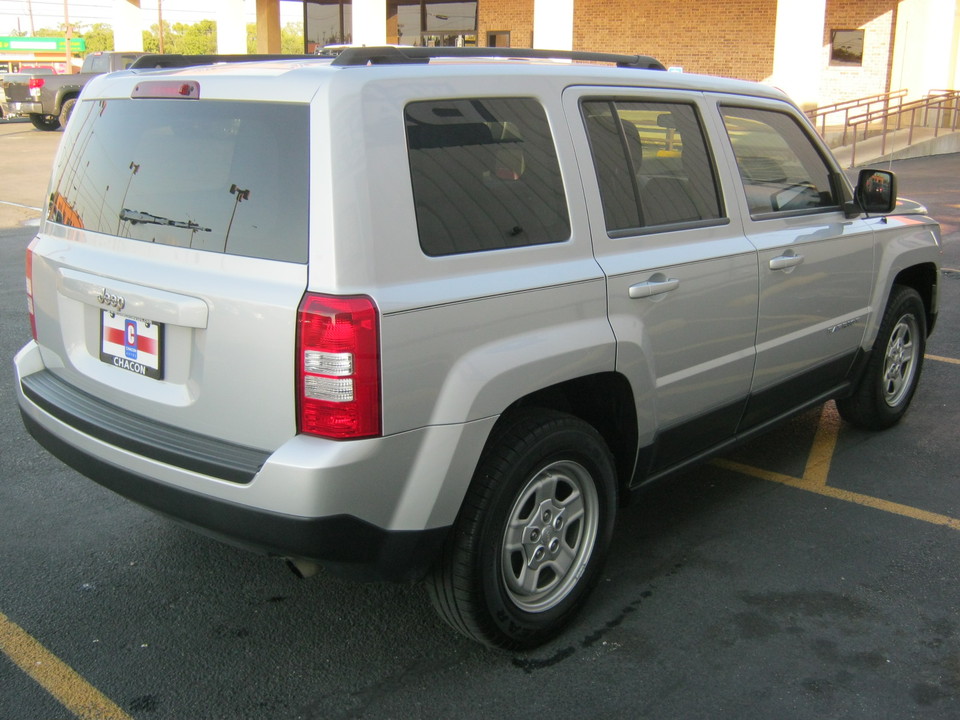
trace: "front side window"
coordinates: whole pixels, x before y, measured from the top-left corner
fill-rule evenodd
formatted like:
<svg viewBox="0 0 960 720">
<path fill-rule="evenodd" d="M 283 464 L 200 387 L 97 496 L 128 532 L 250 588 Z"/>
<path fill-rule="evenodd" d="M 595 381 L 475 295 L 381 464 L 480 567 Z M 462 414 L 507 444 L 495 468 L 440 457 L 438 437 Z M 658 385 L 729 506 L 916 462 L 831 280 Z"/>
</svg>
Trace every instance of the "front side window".
<svg viewBox="0 0 960 720">
<path fill-rule="evenodd" d="M 81 129 L 56 169 L 46 217 L 49 221 L 140 241 L 282 261 L 305 262 L 307 257 L 308 111 L 307 105 L 167 99 L 113 99 L 82 102 L 70 121 Z"/>
<path fill-rule="evenodd" d="M 614 100 L 589 100 L 581 105 L 599 185 L 607 230 L 613 232 L 676 224 L 712 222 L 723 217 L 714 169 L 696 110 L 689 104 Z"/>
<path fill-rule="evenodd" d="M 812 141 L 792 116 L 786 113 L 753 108 L 723 107 L 722 111 L 724 122 L 737 162 L 751 216 L 762 216 L 774 213 L 834 209 L 840 206 L 834 187 L 833 175 Z"/>
<path fill-rule="evenodd" d="M 413 194 L 421 248 L 430 257 L 560 242 L 570 238 L 570 225 L 563 183 L 549 123 L 541 103 L 531 98 L 488 98 L 423 101 L 411 103 L 404 109 Z"/>
</svg>

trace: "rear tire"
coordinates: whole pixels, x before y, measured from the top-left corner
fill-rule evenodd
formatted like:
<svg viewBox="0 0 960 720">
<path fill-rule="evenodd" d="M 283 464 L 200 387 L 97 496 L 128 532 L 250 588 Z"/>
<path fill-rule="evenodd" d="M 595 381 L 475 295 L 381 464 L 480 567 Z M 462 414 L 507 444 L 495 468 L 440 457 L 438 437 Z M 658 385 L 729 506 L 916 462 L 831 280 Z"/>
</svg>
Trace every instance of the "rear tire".
<svg viewBox="0 0 960 720">
<path fill-rule="evenodd" d="M 426 585 L 436 610 L 447 623 L 468 637 L 492 646 L 510 650 L 529 649 L 556 637 L 582 607 L 599 576 L 612 533 L 616 509 L 616 480 L 613 459 L 604 441 L 592 426 L 574 417 L 553 411 L 523 411 L 498 430 L 483 453 L 455 526 Z"/>
<path fill-rule="evenodd" d="M 65 129 L 73 112 L 76 102 L 76 98 L 70 98 L 63 102 L 59 118 L 59 125 Z"/>
<path fill-rule="evenodd" d="M 60 128 L 60 123 L 59 119 L 53 116 L 47 116 L 39 114 L 30 114 L 29 117 L 31 122 L 36 129 L 44 131 L 55 131 Z"/>
<path fill-rule="evenodd" d="M 907 411 L 918 385 L 922 370 L 926 337 L 926 316 L 923 301 L 914 289 L 904 286 L 894 286 L 883 317 L 876 341 L 865 370 L 854 393 L 850 397 L 838 399 L 836 403 L 841 417 L 852 424 L 868 430 L 882 430 L 895 425 Z"/>
</svg>

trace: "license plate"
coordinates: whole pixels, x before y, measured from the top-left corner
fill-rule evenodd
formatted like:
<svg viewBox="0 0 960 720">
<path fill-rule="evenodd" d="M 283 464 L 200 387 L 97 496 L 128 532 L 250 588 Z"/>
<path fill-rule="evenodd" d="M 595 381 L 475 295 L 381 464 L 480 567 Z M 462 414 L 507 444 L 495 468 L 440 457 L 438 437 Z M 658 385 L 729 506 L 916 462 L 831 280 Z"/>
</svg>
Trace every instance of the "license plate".
<svg viewBox="0 0 960 720">
<path fill-rule="evenodd" d="M 103 311 L 101 325 L 100 360 L 119 368 L 144 376 L 159 380 L 163 378 L 163 324 Z"/>
</svg>

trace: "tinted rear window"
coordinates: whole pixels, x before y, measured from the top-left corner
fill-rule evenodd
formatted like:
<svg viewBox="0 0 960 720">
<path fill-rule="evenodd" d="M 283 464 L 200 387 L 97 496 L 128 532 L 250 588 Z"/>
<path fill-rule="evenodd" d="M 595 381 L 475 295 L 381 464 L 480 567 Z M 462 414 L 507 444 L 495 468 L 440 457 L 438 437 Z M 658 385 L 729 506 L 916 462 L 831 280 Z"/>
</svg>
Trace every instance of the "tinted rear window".
<svg viewBox="0 0 960 720">
<path fill-rule="evenodd" d="M 70 121 L 81 129 L 56 169 L 47 218 L 58 223 L 142 241 L 282 261 L 307 262 L 308 109 L 306 105 L 155 99 L 94 100 L 82 103 Z"/>
</svg>

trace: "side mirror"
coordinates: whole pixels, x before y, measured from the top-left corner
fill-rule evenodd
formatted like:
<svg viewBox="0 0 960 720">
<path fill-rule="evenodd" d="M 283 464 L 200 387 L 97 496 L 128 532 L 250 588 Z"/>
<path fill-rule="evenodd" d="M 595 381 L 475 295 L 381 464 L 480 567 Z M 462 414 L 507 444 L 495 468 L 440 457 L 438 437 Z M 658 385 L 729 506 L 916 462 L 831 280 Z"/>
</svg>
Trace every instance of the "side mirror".
<svg viewBox="0 0 960 720">
<path fill-rule="evenodd" d="M 870 214 L 884 214 L 892 212 L 896 206 L 897 196 L 897 186 L 895 174 L 889 171 L 870 169 L 865 169 L 860 171 L 855 194 L 856 201 L 861 211 Z"/>
</svg>

